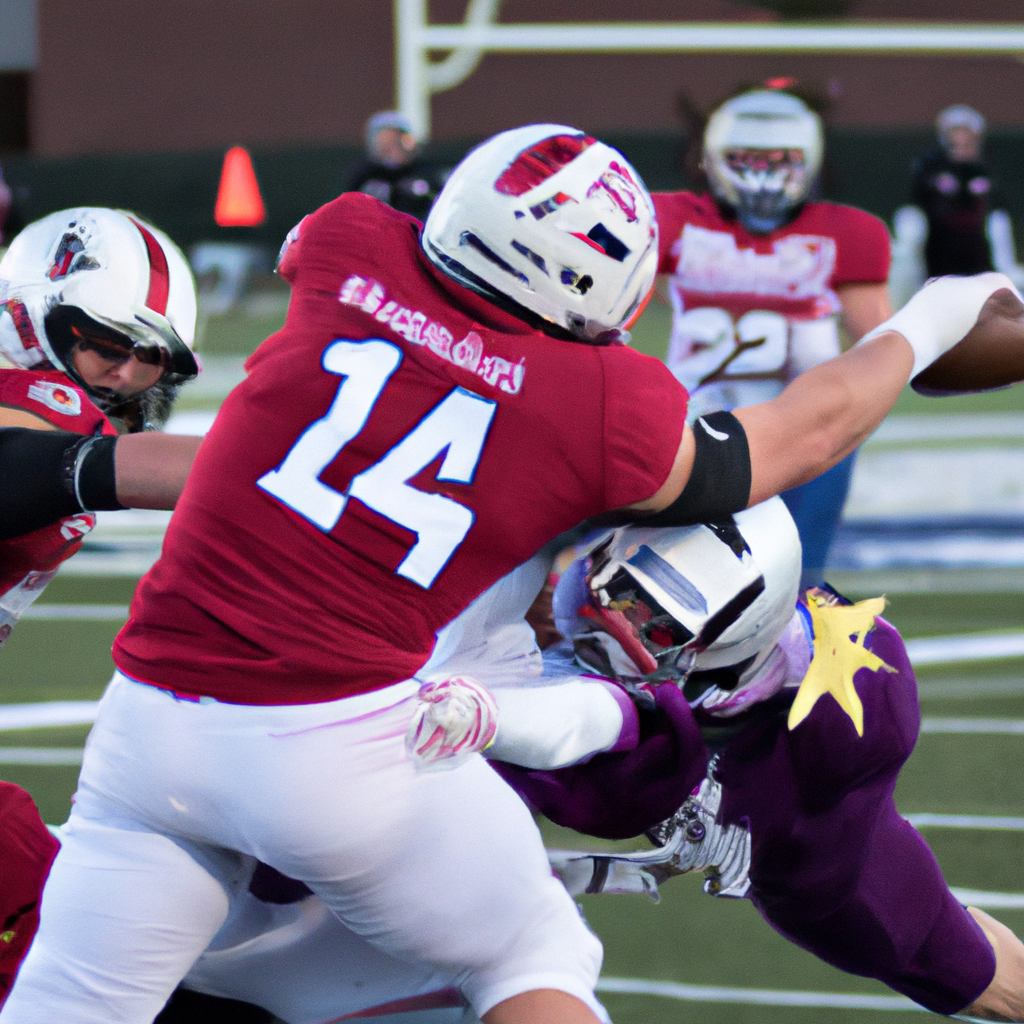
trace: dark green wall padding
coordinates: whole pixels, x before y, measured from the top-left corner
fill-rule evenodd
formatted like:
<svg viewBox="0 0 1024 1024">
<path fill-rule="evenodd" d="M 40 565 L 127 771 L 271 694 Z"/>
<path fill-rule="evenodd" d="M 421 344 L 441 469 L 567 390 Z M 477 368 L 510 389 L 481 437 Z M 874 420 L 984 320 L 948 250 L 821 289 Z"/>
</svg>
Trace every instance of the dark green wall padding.
<svg viewBox="0 0 1024 1024">
<path fill-rule="evenodd" d="M 253 159 L 268 214 L 267 223 L 255 229 L 220 229 L 212 219 L 223 155 L 222 151 L 57 158 L 9 157 L 4 163 L 5 175 L 15 191 L 19 214 L 27 223 L 57 209 L 78 205 L 104 205 L 132 209 L 162 227 L 185 248 L 201 240 L 249 241 L 277 248 L 290 228 L 305 215 L 341 192 L 362 156 L 353 146 L 324 146 L 252 151 Z M 825 197 L 860 206 L 888 219 L 896 208 L 908 201 L 910 168 L 913 159 L 934 144 L 928 130 L 872 131 L 845 129 L 830 131 L 822 190 Z M 624 151 L 654 191 L 686 187 L 680 167 L 680 142 L 671 135 L 615 134 L 604 138 Z M 1007 207 L 1017 224 L 1024 224 L 1024 132 L 991 133 L 985 151 Z M 427 154 L 442 164 L 454 164 L 469 146 L 466 142 L 433 146 Z"/>
</svg>

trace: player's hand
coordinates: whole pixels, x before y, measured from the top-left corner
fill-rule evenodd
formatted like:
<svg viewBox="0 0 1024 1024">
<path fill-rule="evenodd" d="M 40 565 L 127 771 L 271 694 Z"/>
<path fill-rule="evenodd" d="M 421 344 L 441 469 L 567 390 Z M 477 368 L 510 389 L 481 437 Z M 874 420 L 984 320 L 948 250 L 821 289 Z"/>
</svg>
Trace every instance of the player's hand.
<svg viewBox="0 0 1024 1024">
<path fill-rule="evenodd" d="M 915 353 L 911 381 L 916 389 L 928 394 L 950 394 L 994 389 L 1024 380 L 1024 302 L 1008 277 L 998 273 L 986 273 L 968 277 L 942 277 L 931 280 L 899 311 L 864 337 L 860 345 L 887 332 L 896 332 L 907 340 Z"/>
</svg>

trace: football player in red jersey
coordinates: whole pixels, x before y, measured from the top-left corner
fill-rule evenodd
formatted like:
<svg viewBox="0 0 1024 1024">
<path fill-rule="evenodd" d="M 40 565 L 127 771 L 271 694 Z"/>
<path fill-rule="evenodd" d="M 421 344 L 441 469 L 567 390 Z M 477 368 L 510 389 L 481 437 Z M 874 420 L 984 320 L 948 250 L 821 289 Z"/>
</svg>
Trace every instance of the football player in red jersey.
<svg viewBox="0 0 1024 1024">
<path fill-rule="evenodd" d="M 880 421 L 906 382 L 968 334 L 992 295 L 1011 288 L 1001 274 L 941 283 L 871 342 L 804 375 L 774 401 L 685 425 L 686 393 L 661 364 L 614 343 L 650 293 L 657 262 L 657 231 L 650 197 L 622 155 L 571 128 L 541 124 L 501 134 L 475 150 L 453 174 L 423 226 L 367 197 L 347 194 L 304 220 L 281 264 L 294 289 L 285 327 L 258 350 L 201 448 L 167 534 L 161 559 L 142 583 L 114 652 L 119 671 L 103 699 L 62 846 L 47 884 L 40 929 L 0 1021 L 149 1021 L 225 919 L 229 896 L 253 856 L 310 886 L 348 926 L 386 952 L 450 971 L 485 1024 L 595 1021 L 600 946 L 550 873 L 539 835 L 522 803 L 475 755 L 449 772 L 417 772 L 403 745 L 436 632 L 487 587 L 556 534 L 590 516 L 617 509 L 671 523 L 713 520 L 816 475 L 850 451 Z"/>
<path fill-rule="evenodd" d="M 110 446 L 117 433 L 108 416 L 121 421 L 130 432 L 157 425 L 167 416 L 178 384 L 199 372 L 191 350 L 196 318 L 195 284 L 185 258 L 164 233 L 130 214 L 104 208 L 81 208 L 56 212 L 26 228 L 15 238 L 0 264 L 0 426 L 72 433 L 76 453 L 96 448 L 96 437 L 107 437 Z M 36 599 L 62 563 L 77 551 L 96 519 L 92 513 L 64 508 L 27 533 L 21 530 L 17 516 L 5 509 L 0 537 L 0 645 L 27 606 Z M 25 495 L 28 508 L 43 509 L 48 503 L 49 487 Z M 15 473 L 7 470 L 4 483 L 7 490 Z M 84 508 L 93 508 L 92 496 L 87 494 Z"/>
<path fill-rule="evenodd" d="M 690 418 L 709 411 L 752 405 L 775 398 L 796 375 L 840 353 L 839 319 L 854 342 L 892 314 L 886 284 L 890 262 L 888 230 L 879 218 L 850 206 L 807 200 L 824 155 L 820 119 L 798 97 L 782 91 L 766 89 L 748 92 L 727 101 L 712 114 L 705 133 L 702 164 L 712 194 L 668 193 L 654 195 L 661 236 L 661 264 L 673 309 L 673 327 L 666 364 L 690 392 Z M 798 525 L 804 550 L 805 586 L 819 583 L 849 488 L 853 454 L 820 477 L 783 495 Z"/>
</svg>

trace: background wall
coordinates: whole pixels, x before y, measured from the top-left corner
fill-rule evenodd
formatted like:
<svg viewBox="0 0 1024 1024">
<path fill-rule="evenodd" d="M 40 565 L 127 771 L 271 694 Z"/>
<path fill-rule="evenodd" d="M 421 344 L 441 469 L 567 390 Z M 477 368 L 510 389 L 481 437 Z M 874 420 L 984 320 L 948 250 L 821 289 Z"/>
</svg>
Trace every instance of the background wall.
<svg viewBox="0 0 1024 1024">
<path fill-rule="evenodd" d="M 30 101 L 31 151 L 40 156 L 194 150 L 240 143 L 252 146 L 358 143 L 366 116 L 393 103 L 393 18 L 391 0 L 167 0 L 145 4 L 132 0 L 38 0 L 38 56 Z M 1014 58 L 972 58 L 576 55 L 489 55 L 467 82 L 434 98 L 434 138 L 445 141 L 478 137 L 529 120 L 563 120 L 596 131 L 666 132 L 676 125 L 676 95 L 685 90 L 700 104 L 711 105 L 741 82 L 791 74 L 832 97 L 834 124 L 847 127 L 924 127 L 942 106 L 963 101 L 979 107 L 994 125 L 1024 128 L 1024 65 Z M 633 0 L 627 5 L 611 0 L 503 0 L 501 21 L 774 20 L 771 10 L 727 0 Z M 849 9 L 852 18 L 1020 21 L 1020 0 L 859 0 Z M 432 0 L 430 20 L 440 23 L 462 20 L 466 0 Z"/>
</svg>

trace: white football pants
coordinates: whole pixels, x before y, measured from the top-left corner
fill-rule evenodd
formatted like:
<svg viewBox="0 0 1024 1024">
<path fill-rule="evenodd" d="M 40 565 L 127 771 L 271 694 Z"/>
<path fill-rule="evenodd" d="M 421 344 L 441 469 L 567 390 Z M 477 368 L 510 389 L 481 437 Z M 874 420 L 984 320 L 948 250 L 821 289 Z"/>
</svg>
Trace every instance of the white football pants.
<svg viewBox="0 0 1024 1024">
<path fill-rule="evenodd" d="M 250 856 L 308 884 L 350 929 L 393 957 L 424 962 L 453 977 L 479 1016 L 512 995 L 542 987 L 566 991 L 602 1014 L 593 992 L 600 968 L 601 947 L 561 884 L 552 877 L 540 836 L 524 804 L 478 755 L 452 771 L 417 772 L 405 754 L 404 740 L 419 684 L 412 681 L 343 700 L 321 704 L 266 707 L 190 701 L 116 674 L 104 697 L 85 754 L 76 801 L 42 899 L 40 930 L 0 1017 L 4 1024 L 149 1024 L 228 915 L 228 896 L 246 881 Z"/>
</svg>

